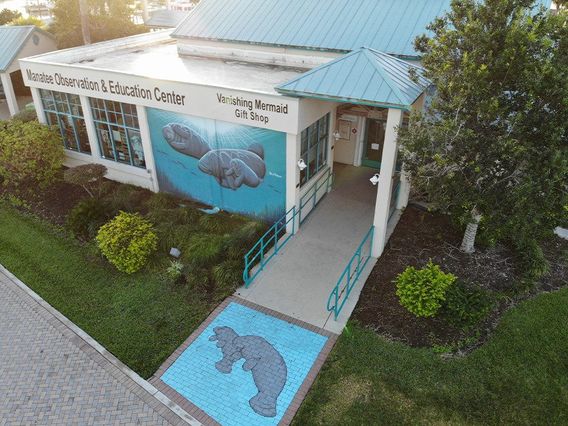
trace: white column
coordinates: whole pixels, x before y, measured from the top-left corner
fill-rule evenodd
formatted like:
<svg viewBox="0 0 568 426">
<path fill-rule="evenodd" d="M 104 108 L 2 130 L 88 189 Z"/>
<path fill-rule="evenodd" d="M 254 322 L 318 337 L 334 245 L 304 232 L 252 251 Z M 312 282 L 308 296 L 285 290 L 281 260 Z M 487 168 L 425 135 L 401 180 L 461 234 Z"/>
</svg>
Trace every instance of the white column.
<svg viewBox="0 0 568 426">
<path fill-rule="evenodd" d="M 47 124 L 47 121 L 44 112 L 43 107 L 40 96 L 39 89 L 34 87 L 30 87 L 31 92 L 34 105 L 38 121 L 42 124 Z"/>
<path fill-rule="evenodd" d="M 97 163 L 101 163 L 102 157 L 99 146 L 97 134 L 88 97 L 84 96 L 80 96 L 81 106 L 83 111 L 83 115 L 85 122 L 88 137 L 91 149 L 92 162 Z"/>
<path fill-rule="evenodd" d="M 293 206 L 297 207 L 299 192 L 296 186 L 298 181 L 298 169 L 296 164 L 298 160 L 298 139 L 299 135 L 287 134 L 286 137 L 286 211 L 290 210 Z M 294 226 L 297 232 L 299 225 L 296 220 L 295 226 L 292 222 L 290 222 L 287 227 L 287 232 L 291 233 Z"/>
<path fill-rule="evenodd" d="M 375 228 L 374 232 L 372 257 L 380 257 L 386 244 L 386 239 L 392 190 L 392 178 L 394 174 L 396 166 L 397 150 L 397 127 L 402 124 L 403 111 L 396 109 L 389 109 L 386 127 L 379 182 L 378 184 L 377 195 L 373 224 Z"/>
<path fill-rule="evenodd" d="M 333 173 L 334 165 L 334 145 L 336 141 L 333 135 L 337 129 L 337 106 L 334 106 L 330 113 L 329 134 L 328 141 L 327 164 L 330 168 L 330 172 Z M 331 191 L 331 186 L 328 190 Z"/>
<path fill-rule="evenodd" d="M 148 123 L 146 108 L 140 105 L 136 105 L 139 124 L 141 135 L 145 161 L 147 171 L 151 176 L 153 192 L 159 192 L 159 185 L 153 152 L 152 148 L 151 135 Z"/>
<path fill-rule="evenodd" d="M 9 110 L 11 116 L 13 116 L 19 112 L 19 108 L 9 72 L 0 74 L 0 78 L 6 98 Z"/>
<path fill-rule="evenodd" d="M 404 165 L 403 165 L 400 177 L 400 183 L 399 194 L 396 207 L 397 209 L 401 210 L 407 207 L 409 199 L 410 192 L 411 186 L 408 176 L 404 169 Z"/>
</svg>

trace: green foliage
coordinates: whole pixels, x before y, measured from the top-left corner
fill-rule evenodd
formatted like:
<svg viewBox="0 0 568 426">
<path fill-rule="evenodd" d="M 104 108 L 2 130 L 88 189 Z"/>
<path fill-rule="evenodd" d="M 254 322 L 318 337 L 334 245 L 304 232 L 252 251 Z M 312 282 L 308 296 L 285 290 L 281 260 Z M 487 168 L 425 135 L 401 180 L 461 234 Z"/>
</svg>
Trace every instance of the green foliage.
<svg viewBox="0 0 568 426">
<path fill-rule="evenodd" d="M 183 273 L 184 267 L 183 263 L 177 260 L 172 260 L 171 259 L 170 264 L 166 270 L 166 274 L 170 280 L 176 282 L 181 278 Z"/>
<path fill-rule="evenodd" d="M 146 190 L 133 185 L 123 184 L 118 185 L 114 184 L 111 191 L 107 195 L 107 199 L 109 203 L 116 212 L 120 210 L 132 213 L 141 211 L 147 194 Z M 103 192 L 104 188 L 100 190 Z"/>
<path fill-rule="evenodd" d="M 100 228 L 96 237 L 99 248 L 105 257 L 120 271 L 130 274 L 135 272 L 142 268 L 147 262 L 150 255 L 156 250 L 157 242 L 157 236 L 153 229 L 152 224 L 137 213 L 132 214 L 124 212 L 120 212 L 115 218 Z"/>
<path fill-rule="evenodd" d="M 415 41 L 416 48 L 423 55 L 422 64 L 435 89 L 430 109 L 411 118 L 413 125 L 400 131 L 401 152 L 414 186 L 421 193 L 428 194 L 429 201 L 464 224 L 471 221 L 473 212 L 481 213 L 484 230 L 496 240 L 519 239 L 541 241 L 560 220 L 563 206 L 567 204 L 568 160 L 568 77 L 568 13 L 553 14 L 532 10 L 533 0 L 465 0 L 452 2 L 452 11 L 430 24 L 431 36 L 422 36 Z"/>
<path fill-rule="evenodd" d="M 549 264 L 544 254 L 542 249 L 535 240 L 517 239 L 514 243 L 517 254 L 524 268 L 525 276 L 525 280 L 530 288 L 534 282 L 546 275 L 549 271 Z"/>
<path fill-rule="evenodd" d="M 97 198 L 88 198 L 77 203 L 70 212 L 67 221 L 67 226 L 73 233 L 76 237 L 86 241 L 93 239 L 97 234 L 100 227 L 113 217 L 115 212 L 107 203 Z"/>
<path fill-rule="evenodd" d="M 221 259 L 224 253 L 225 242 L 226 238 L 221 235 L 215 235 L 198 233 L 190 236 L 187 245 L 180 247 L 183 258 L 188 260 L 193 265 L 200 267 L 212 267 Z"/>
<path fill-rule="evenodd" d="M 19 17 L 9 22 L 9 25 L 18 26 L 32 26 L 32 25 L 42 29 L 45 27 L 45 23 L 40 19 L 32 16 L 24 17 Z"/>
<path fill-rule="evenodd" d="M 96 191 L 100 196 L 100 187 L 103 179 L 107 172 L 107 168 L 103 165 L 99 164 L 85 164 L 65 170 L 64 175 L 64 180 L 69 183 L 83 187 L 88 194 L 93 198 Z"/>
<path fill-rule="evenodd" d="M 12 10 L 5 8 L 0 11 L 0 25 L 6 25 L 22 16 L 20 12 L 16 10 Z"/>
<path fill-rule="evenodd" d="M 159 192 L 157 193 L 153 193 L 147 201 L 146 199 L 145 205 L 149 212 L 158 212 L 165 209 L 173 209 L 178 207 L 178 200 L 170 194 L 163 192 Z"/>
<path fill-rule="evenodd" d="M 477 324 L 487 316 L 491 310 L 493 305 L 493 301 L 489 293 L 481 288 L 467 285 L 459 280 L 455 285 L 450 286 L 447 291 L 443 305 L 442 312 L 445 318 L 453 325 L 466 329 Z"/>
<path fill-rule="evenodd" d="M 215 285 L 214 292 L 216 300 L 221 300 L 231 295 L 243 282 L 242 274 L 243 270 L 243 262 L 238 260 L 227 260 L 213 267 L 212 271 L 212 275 Z"/>
<path fill-rule="evenodd" d="M 55 181 L 57 174 L 63 163 L 64 157 L 64 151 L 59 132 L 35 121 L 29 122 L 16 121 L 0 122 L 0 177 L 5 185 L 16 187 L 28 184 L 42 188 L 47 186 Z"/>
<path fill-rule="evenodd" d="M 133 24 L 132 17 L 134 1 L 130 0 L 87 0 L 90 34 L 92 43 L 138 34 L 147 31 L 146 26 Z M 82 45 L 83 41 L 79 11 L 79 2 L 75 0 L 55 0 L 52 12 L 54 17 L 54 21 L 50 28 L 56 37 L 60 49 Z"/>
<path fill-rule="evenodd" d="M 451 274 L 442 272 L 439 266 L 429 261 L 427 265 L 423 268 L 418 270 L 411 266 L 407 267 L 404 272 L 398 275 L 395 281 L 397 290 L 396 293 L 399 298 L 401 305 L 418 317 L 430 317 L 435 316 L 438 312 L 449 288 L 453 285 L 457 278 Z"/>
</svg>

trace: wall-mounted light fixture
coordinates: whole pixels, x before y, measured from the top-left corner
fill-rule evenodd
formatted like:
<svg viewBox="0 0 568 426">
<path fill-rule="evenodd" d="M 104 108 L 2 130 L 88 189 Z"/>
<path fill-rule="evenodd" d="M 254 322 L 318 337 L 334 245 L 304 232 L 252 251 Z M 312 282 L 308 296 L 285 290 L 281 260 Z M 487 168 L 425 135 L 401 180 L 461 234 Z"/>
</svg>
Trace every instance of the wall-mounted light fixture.
<svg viewBox="0 0 568 426">
<path fill-rule="evenodd" d="M 375 186 L 379 183 L 380 175 L 377 173 L 370 178 L 370 182 Z"/>
<path fill-rule="evenodd" d="M 308 167 L 303 159 L 300 159 L 297 163 L 298 168 L 302 171 Z"/>
<path fill-rule="evenodd" d="M 333 134 L 333 136 L 335 139 L 336 140 L 340 139 L 341 137 L 341 135 L 339 131 L 337 129 Z"/>
</svg>

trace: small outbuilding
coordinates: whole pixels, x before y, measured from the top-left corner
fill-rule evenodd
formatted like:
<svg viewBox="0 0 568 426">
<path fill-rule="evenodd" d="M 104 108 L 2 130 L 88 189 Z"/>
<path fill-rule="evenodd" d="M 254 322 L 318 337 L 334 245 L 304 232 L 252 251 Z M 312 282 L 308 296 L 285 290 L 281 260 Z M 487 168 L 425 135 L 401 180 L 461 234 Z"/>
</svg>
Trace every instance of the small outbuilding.
<svg viewBox="0 0 568 426">
<path fill-rule="evenodd" d="M 0 26 L 0 119 L 4 119 L 14 115 L 26 104 L 32 101 L 30 89 L 24 84 L 18 59 L 27 57 L 56 50 L 57 46 L 54 37 L 50 34 L 34 26 Z"/>
</svg>

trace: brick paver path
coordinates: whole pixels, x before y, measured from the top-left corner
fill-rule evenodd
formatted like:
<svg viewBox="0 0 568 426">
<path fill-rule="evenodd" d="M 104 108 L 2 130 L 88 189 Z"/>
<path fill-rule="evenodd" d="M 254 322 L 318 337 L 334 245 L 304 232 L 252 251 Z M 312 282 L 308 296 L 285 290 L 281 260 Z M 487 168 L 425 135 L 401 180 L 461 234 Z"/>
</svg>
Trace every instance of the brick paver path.
<svg viewBox="0 0 568 426">
<path fill-rule="evenodd" d="M 139 383 L 127 374 L 124 366 L 112 362 L 67 323 L 37 301 L 0 270 L 0 425 L 72 424 L 85 425 L 91 424 L 110 425 L 158 425 L 187 423 L 174 411 L 180 407 L 170 408 L 152 392 L 152 387 Z"/>
</svg>

